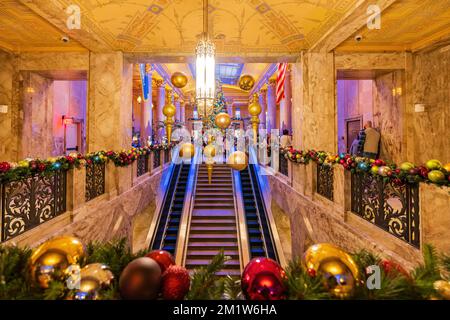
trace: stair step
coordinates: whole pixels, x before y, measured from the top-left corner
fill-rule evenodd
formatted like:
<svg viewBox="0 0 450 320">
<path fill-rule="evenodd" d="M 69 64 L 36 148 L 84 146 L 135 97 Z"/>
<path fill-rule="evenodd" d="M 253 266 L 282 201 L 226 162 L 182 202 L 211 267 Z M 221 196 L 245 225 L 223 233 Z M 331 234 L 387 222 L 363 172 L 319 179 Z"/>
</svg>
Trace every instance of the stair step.
<svg viewBox="0 0 450 320">
<path fill-rule="evenodd" d="M 234 270 L 223 270 L 216 272 L 216 275 L 219 276 L 225 276 L 240 277 L 241 275 L 241 274 L 240 270 L 236 270 L 238 269 Z"/>
<path fill-rule="evenodd" d="M 219 253 L 220 249 L 216 250 L 202 250 L 199 248 L 195 250 L 193 250 L 190 252 L 188 254 L 189 257 L 213 257 Z M 234 257 L 235 256 L 239 256 L 239 251 L 237 250 L 225 250 L 223 251 L 225 256 L 230 256 Z"/>
<path fill-rule="evenodd" d="M 191 267 L 204 266 L 210 265 L 211 261 L 210 259 L 187 259 L 186 262 L 186 266 L 187 268 Z M 225 261 L 224 267 L 225 269 L 232 268 L 238 268 L 240 267 L 240 263 L 239 260 L 230 260 L 226 262 Z"/>
<path fill-rule="evenodd" d="M 218 209 L 222 208 L 223 209 L 230 209 L 234 208 L 234 202 L 226 203 L 209 203 L 199 202 L 201 203 L 195 202 L 194 209 L 206 209 L 211 208 Z"/>
<path fill-rule="evenodd" d="M 225 196 L 217 196 L 211 197 L 211 195 L 205 196 L 200 196 L 196 195 L 195 198 L 195 202 L 230 202 L 230 201 L 234 203 L 234 200 L 233 195 Z"/>
<path fill-rule="evenodd" d="M 208 241 L 204 242 L 189 242 L 188 247 L 188 252 L 191 250 L 199 250 L 199 248 L 201 248 L 205 250 L 215 250 L 223 248 L 225 249 L 238 250 L 238 246 L 237 242 L 231 241 L 218 243 L 214 241 Z"/>
<path fill-rule="evenodd" d="M 222 220 L 202 219 L 196 219 L 191 221 L 191 227 L 206 227 L 225 226 L 235 226 L 236 222 L 234 218 L 232 219 L 227 220 L 223 219 Z"/>
<path fill-rule="evenodd" d="M 221 235 L 213 234 L 193 234 L 191 233 L 189 237 L 190 242 L 191 241 L 211 241 L 224 242 L 232 240 L 237 239 L 236 233 L 232 234 L 219 234 Z M 167 236 L 166 239 L 168 238 Z"/>
<path fill-rule="evenodd" d="M 237 231 L 235 226 L 225 226 L 220 225 L 211 227 L 205 226 L 191 226 L 190 230 L 191 234 L 194 233 L 232 233 L 236 234 Z M 178 228 L 174 228 L 174 231 L 178 232 Z"/>
</svg>

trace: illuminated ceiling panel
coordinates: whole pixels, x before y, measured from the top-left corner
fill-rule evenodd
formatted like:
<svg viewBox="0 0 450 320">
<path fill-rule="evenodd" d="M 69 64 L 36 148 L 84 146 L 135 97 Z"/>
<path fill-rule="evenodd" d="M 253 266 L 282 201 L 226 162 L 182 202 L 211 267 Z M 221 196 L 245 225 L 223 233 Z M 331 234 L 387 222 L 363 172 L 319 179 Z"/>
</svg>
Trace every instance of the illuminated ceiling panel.
<svg viewBox="0 0 450 320">
<path fill-rule="evenodd" d="M 216 65 L 216 79 L 221 81 L 222 84 L 236 85 L 244 67 L 244 64 L 234 63 L 221 63 Z M 189 67 L 195 79 L 196 76 L 196 70 L 195 64 L 189 64 Z"/>
</svg>

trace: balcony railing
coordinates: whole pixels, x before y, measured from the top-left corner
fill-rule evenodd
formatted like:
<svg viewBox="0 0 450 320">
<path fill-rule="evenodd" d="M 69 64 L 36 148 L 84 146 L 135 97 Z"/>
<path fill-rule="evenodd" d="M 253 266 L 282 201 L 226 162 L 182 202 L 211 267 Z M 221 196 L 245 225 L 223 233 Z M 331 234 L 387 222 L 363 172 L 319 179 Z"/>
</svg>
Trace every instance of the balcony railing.
<svg viewBox="0 0 450 320">
<path fill-rule="evenodd" d="M 153 153 L 153 168 L 157 168 L 157 167 L 161 166 L 161 152 L 158 150 L 154 150 Z"/>
<path fill-rule="evenodd" d="M 105 193 L 105 163 L 91 163 L 86 166 L 86 187 L 85 192 L 86 202 L 91 200 Z"/>
<path fill-rule="evenodd" d="M 406 184 L 396 185 L 392 182 L 366 173 L 353 173 L 351 179 L 351 209 L 354 213 L 384 230 L 416 247 L 420 247 L 419 222 L 419 189 L 417 184 Z"/>
<path fill-rule="evenodd" d="M 66 171 L 56 171 L 49 175 L 45 176 L 37 175 L 23 179 L 4 182 L 1 185 L 1 242 L 6 241 L 18 236 L 25 232 L 38 226 L 43 223 L 52 219 L 66 211 L 66 186 L 67 182 L 66 175 Z"/>
<path fill-rule="evenodd" d="M 317 177 L 316 192 L 332 201 L 334 196 L 333 192 L 334 186 L 334 175 L 333 168 L 330 166 L 321 165 L 317 165 Z"/>
<path fill-rule="evenodd" d="M 143 175 L 148 172 L 149 172 L 149 155 L 147 154 L 143 155 L 139 155 L 139 156 L 137 160 L 137 177 L 139 177 Z"/>
<path fill-rule="evenodd" d="M 288 168 L 288 158 L 287 160 L 282 152 L 280 152 L 279 155 L 279 172 L 284 175 L 287 176 L 289 175 Z"/>
</svg>

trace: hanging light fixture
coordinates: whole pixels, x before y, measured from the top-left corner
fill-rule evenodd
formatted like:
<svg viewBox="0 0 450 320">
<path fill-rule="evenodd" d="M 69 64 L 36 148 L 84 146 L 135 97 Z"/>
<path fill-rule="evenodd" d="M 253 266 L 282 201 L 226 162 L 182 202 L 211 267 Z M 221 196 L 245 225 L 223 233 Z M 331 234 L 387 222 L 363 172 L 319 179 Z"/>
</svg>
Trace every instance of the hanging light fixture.
<svg viewBox="0 0 450 320">
<path fill-rule="evenodd" d="M 209 39 L 208 28 L 208 0 L 203 0 L 203 31 L 202 38 L 199 42 L 196 48 L 196 99 L 197 109 L 201 117 L 204 119 L 211 113 L 215 96 L 215 44 Z"/>
</svg>

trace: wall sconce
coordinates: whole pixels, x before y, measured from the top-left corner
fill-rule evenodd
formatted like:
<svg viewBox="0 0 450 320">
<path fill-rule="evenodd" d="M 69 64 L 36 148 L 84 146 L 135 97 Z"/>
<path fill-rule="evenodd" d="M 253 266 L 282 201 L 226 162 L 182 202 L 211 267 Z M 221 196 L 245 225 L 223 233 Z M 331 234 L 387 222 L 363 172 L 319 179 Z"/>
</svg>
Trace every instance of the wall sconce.
<svg viewBox="0 0 450 320">
<path fill-rule="evenodd" d="M 138 96 L 137 101 L 139 103 L 143 102 L 142 101 L 142 97 L 140 96 Z"/>
<path fill-rule="evenodd" d="M 29 87 L 26 88 L 26 93 L 30 93 L 31 94 L 35 92 L 34 88 L 29 86 Z"/>
<path fill-rule="evenodd" d="M 394 97 L 397 96 L 401 96 L 402 94 L 402 88 L 400 87 L 396 87 L 398 88 L 393 88 L 392 90 L 392 94 Z"/>
<path fill-rule="evenodd" d="M 74 123 L 74 119 L 70 117 L 68 117 L 66 118 L 63 114 L 62 119 L 63 125 L 69 125 Z"/>
</svg>

